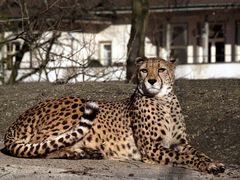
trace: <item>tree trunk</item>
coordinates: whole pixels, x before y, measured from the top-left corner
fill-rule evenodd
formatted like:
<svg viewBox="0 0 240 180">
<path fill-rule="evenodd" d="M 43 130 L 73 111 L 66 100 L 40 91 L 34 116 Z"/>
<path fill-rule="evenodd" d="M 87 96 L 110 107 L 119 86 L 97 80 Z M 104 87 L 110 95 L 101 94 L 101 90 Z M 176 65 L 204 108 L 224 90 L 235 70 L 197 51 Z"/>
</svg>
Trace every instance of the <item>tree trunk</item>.
<svg viewBox="0 0 240 180">
<path fill-rule="evenodd" d="M 148 0 L 132 0 L 132 23 L 130 37 L 127 47 L 128 48 L 127 59 L 127 73 L 126 78 L 128 83 L 132 80 L 135 81 L 132 78 L 135 72 L 135 59 L 140 56 L 143 57 L 145 49 L 144 50 L 145 40 L 145 33 L 147 22 L 149 11 L 148 13 L 149 8 L 149 4 Z"/>
<path fill-rule="evenodd" d="M 15 61 L 12 68 L 9 80 L 8 80 L 7 84 L 12 84 L 16 83 L 16 79 L 18 75 L 18 71 L 20 67 L 21 61 L 22 63 L 22 59 L 24 55 L 24 54 L 30 50 L 29 47 L 29 45 L 25 40 L 24 43 L 20 51 L 16 53 L 15 57 Z"/>
</svg>

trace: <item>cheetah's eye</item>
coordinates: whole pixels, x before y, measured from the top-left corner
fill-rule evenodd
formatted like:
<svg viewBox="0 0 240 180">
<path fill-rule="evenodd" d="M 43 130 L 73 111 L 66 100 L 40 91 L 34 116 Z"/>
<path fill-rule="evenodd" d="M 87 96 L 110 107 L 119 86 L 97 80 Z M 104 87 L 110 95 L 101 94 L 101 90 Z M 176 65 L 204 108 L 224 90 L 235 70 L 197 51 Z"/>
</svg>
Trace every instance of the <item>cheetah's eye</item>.
<svg viewBox="0 0 240 180">
<path fill-rule="evenodd" d="M 148 72 L 147 69 L 141 69 L 140 71 L 143 73 L 147 73 Z"/>
<path fill-rule="evenodd" d="M 161 68 L 157 71 L 160 73 L 161 73 L 167 70 L 165 68 Z"/>
</svg>

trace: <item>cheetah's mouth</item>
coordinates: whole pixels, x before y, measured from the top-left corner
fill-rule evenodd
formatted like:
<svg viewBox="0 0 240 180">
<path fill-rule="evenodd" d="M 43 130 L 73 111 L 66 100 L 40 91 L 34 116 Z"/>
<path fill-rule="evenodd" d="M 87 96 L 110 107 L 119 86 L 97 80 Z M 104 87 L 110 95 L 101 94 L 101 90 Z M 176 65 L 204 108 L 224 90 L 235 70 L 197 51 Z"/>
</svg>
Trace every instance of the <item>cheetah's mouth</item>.
<svg viewBox="0 0 240 180">
<path fill-rule="evenodd" d="M 156 85 L 146 85 L 148 86 L 144 86 L 142 90 L 143 90 L 143 94 L 147 96 L 154 96 L 158 95 L 161 90 L 161 85 L 160 87 L 156 87 Z"/>
<path fill-rule="evenodd" d="M 169 86 L 162 84 L 164 85 L 158 86 L 154 85 L 148 86 L 144 86 L 144 88 L 142 90 L 144 95 L 153 97 L 156 96 L 161 97 L 166 95 L 170 93 L 171 92 L 171 88 Z"/>
<path fill-rule="evenodd" d="M 161 89 L 154 87 L 150 87 L 152 88 L 148 88 L 147 90 L 149 94 L 158 94 Z"/>
</svg>

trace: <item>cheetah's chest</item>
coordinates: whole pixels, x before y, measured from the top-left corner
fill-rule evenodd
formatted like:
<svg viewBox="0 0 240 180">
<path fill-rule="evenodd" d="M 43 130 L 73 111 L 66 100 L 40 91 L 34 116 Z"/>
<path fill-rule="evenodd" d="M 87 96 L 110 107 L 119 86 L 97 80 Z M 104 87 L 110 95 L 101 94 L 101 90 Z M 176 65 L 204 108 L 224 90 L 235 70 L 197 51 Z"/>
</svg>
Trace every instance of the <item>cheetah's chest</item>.
<svg viewBox="0 0 240 180">
<path fill-rule="evenodd" d="M 152 99 L 148 100 L 144 99 L 146 101 L 141 101 L 137 104 L 141 104 L 140 105 L 136 111 L 135 118 L 133 125 L 134 130 L 137 143 L 142 144 L 149 142 L 151 142 L 151 144 L 160 144 L 164 146 L 165 147 L 169 148 L 171 145 L 176 143 L 176 137 L 178 133 L 179 129 L 177 128 L 181 127 L 180 122 L 176 121 L 175 120 L 175 116 L 172 112 L 171 107 L 171 103 L 168 101 L 163 101 L 165 100 L 160 101 L 156 99 Z"/>
</svg>

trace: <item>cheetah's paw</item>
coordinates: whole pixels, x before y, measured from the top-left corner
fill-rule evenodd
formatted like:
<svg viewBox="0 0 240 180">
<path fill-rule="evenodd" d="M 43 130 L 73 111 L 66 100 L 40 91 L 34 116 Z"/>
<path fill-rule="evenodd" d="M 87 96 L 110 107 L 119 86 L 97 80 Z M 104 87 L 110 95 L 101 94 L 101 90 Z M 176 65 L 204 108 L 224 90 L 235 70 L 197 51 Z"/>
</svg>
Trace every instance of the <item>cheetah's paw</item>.
<svg viewBox="0 0 240 180">
<path fill-rule="evenodd" d="M 211 174 L 218 175 L 216 174 L 223 173 L 225 170 L 225 166 L 221 163 L 212 162 L 210 163 L 209 164 L 207 168 L 207 172 Z"/>
</svg>

